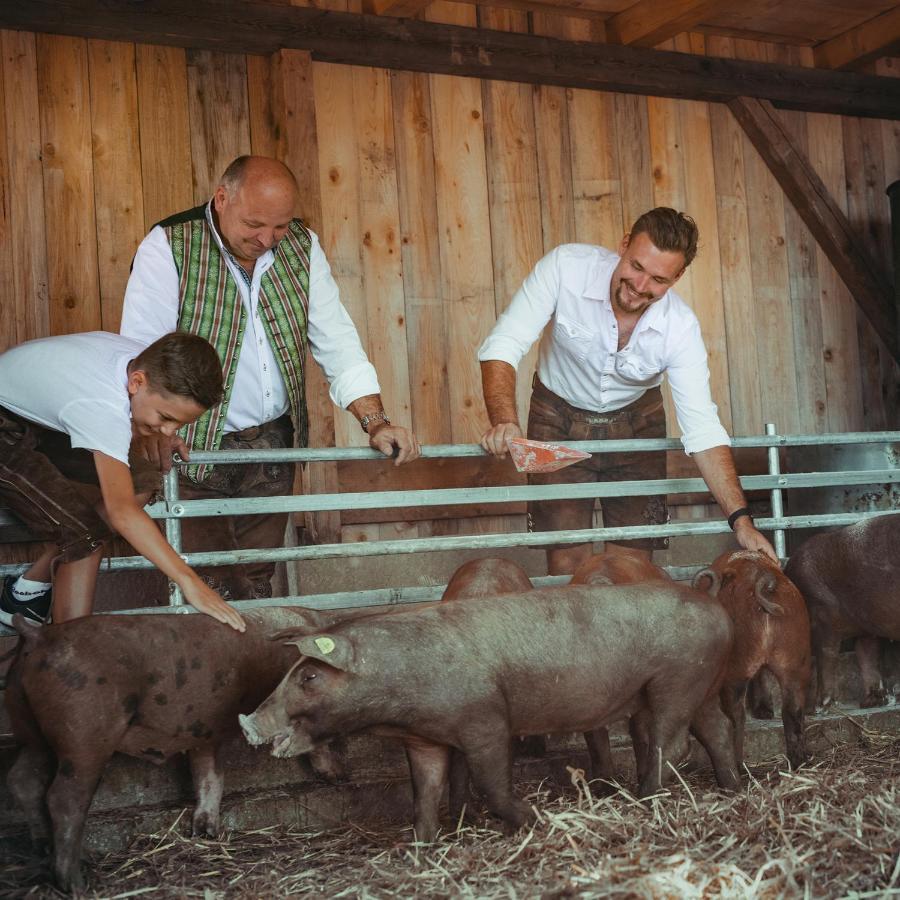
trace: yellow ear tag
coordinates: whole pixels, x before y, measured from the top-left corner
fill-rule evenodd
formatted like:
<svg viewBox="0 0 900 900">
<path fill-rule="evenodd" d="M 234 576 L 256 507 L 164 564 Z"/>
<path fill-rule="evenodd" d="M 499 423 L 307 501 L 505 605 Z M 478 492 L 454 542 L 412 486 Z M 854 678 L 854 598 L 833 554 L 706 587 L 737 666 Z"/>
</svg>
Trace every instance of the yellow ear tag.
<svg viewBox="0 0 900 900">
<path fill-rule="evenodd" d="M 319 637 L 315 639 L 314 643 L 323 654 L 328 655 L 335 649 L 335 643 L 330 637 Z"/>
</svg>

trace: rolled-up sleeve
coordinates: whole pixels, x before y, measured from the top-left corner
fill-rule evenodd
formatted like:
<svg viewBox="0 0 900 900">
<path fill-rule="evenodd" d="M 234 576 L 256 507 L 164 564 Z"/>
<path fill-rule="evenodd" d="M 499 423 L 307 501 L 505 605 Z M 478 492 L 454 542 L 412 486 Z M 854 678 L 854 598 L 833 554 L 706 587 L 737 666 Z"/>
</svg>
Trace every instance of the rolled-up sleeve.
<svg viewBox="0 0 900 900">
<path fill-rule="evenodd" d="M 558 247 L 540 260 L 513 297 L 508 307 L 500 316 L 491 332 L 478 350 L 478 361 L 499 360 L 506 362 L 515 368 L 536 340 L 555 311 L 560 289 L 560 253 L 562 248 Z"/>
<path fill-rule="evenodd" d="M 730 437 L 720 422 L 716 405 L 711 396 L 707 354 L 698 322 L 694 318 L 677 341 L 677 349 L 666 371 L 675 407 L 676 417 L 682 432 L 681 440 L 686 454 L 693 454 L 718 446 L 731 446 Z"/>
<path fill-rule="evenodd" d="M 336 405 L 343 408 L 362 396 L 381 393 L 376 371 L 363 349 L 357 330 L 339 297 L 339 290 L 317 236 L 313 233 L 310 257 L 310 277 L 308 335 L 310 349 L 314 358 L 322 369 L 329 385 L 329 395 Z"/>
</svg>

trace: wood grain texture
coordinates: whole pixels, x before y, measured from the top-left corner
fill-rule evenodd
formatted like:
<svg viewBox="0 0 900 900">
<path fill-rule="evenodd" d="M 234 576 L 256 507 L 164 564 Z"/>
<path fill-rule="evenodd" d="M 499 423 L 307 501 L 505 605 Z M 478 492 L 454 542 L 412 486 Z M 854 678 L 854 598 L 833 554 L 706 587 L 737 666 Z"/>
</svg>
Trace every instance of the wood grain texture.
<svg viewBox="0 0 900 900">
<path fill-rule="evenodd" d="M 138 44 L 136 48 L 136 61 L 139 113 L 141 171 L 145 231 L 169 215 L 190 208 L 193 204 L 191 156 L 191 137 L 188 112 L 188 89 L 186 55 L 181 48 L 157 47 Z"/>
<path fill-rule="evenodd" d="M 863 311 L 884 338 L 893 353 L 898 354 L 897 325 L 893 313 L 889 285 L 878 257 L 873 255 L 851 221 L 843 214 L 802 151 L 790 137 L 778 113 L 768 104 L 747 98 L 731 102 L 729 106 L 757 150 L 811 232 L 832 257 L 835 264 Z M 857 207 L 865 207 L 865 186 L 857 179 Z M 845 120 L 845 151 L 851 153 L 846 138 L 853 120 Z"/>
<path fill-rule="evenodd" d="M 354 102 L 357 114 L 359 164 L 360 220 L 362 235 L 362 268 L 368 315 L 370 358 L 377 370 L 384 403 L 394 422 L 411 425 L 410 384 L 408 363 L 407 326 L 404 299 L 396 160 L 390 80 L 386 70 L 357 68 L 353 72 Z"/>
<path fill-rule="evenodd" d="M 281 50 L 271 57 L 272 113 L 276 122 L 274 130 L 275 144 L 274 155 L 288 165 L 297 180 L 300 195 L 298 214 L 315 232 L 321 228 L 321 191 L 313 65 L 309 54 L 303 51 Z"/>
<path fill-rule="evenodd" d="M 481 90 L 477 81 L 446 76 L 431 76 L 432 119 L 434 126 L 435 175 L 446 330 L 448 341 L 448 365 L 450 393 L 450 407 L 453 411 L 451 430 L 454 442 L 477 442 L 487 425 L 487 418 L 483 408 L 479 368 L 474 351 L 494 325 L 495 309 L 491 254 L 484 227 L 489 215 Z"/>
<path fill-rule="evenodd" d="M 246 77 L 246 60 L 242 54 L 231 54 L 202 50 L 188 50 L 187 62 L 193 189 L 194 202 L 198 204 L 205 202 L 211 197 L 221 175 L 229 163 L 238 156 L 250 153 L 250 129 Z"/>
<path fill-rule="evenodd" d="M 7 169 L 6 193 L 10 226 L 7 235 L 10 256 L 8 260 L 12 277 L 5 305 L 14 322 L 5 326 L 4 340 L 10 345 L 50 334 L 48 275 L 47 270 L 44 191 L 41 158 L 41 145 L 35 36 L 26 33 L 3 31 L 0 35 L 2 58 L 4 109 L 5 156 Z"/>
<path fill-rule="evenodd" d="M 319 238 L 340 291 L 341 300 L 355 324 L 364 348 L 369 348 L 368 314 L 361 257 L 363 232 L 360 214 L 359 154 L 352 69 L 318 64 L 314 68 L 317 134 L 319 153 L 319 179 L 322 209 L 322 221 Z M 338 446 L 367 444 L 367 439 L 351 414 L 335 412 L 334 435 Z"/>
<path fill-rule="evenodd" d="M 401 233 L 401 252 L 409 346 L 409 370 L 412 424 L 421 442 L 449 443 L 451 439 L 446 333 L 443 306 L 430 89 L 428 75 L 396 72 L 391 75 L 393 121 L 398 177 L 398 199 Z"/>
<path fill-rule="evenodd" d="M 823 339 L 818 266 L 817 243 L 792 203 L 785 202 L 785 230 L 794 339 L 794 352 L 796 360 L 800 426 L 804 433 L 820 433 L 826 430 L 827 414 L 827 395 L 822 348 Z M 808 158 L 809 148 L 807 114 L 795 111 L 784 111 L 779 114 L 787 131 L 800 151 Z M 799 63 L 789 48 L 776 48 L 776 58 L 788 63 Z"/>
<path fill-rule="evenodd" d="M 774 422 L 778 430 L 784 432 L 796 432 L 800 429 L 794 350 L 793 326 L 790 305 L 788 260 L 785 243 L 784 195 L 766 165 L 749 141 L 745 141 L 744 155 L 748 208 L 748 220 L 751 237 L 750 256 L 753 277 L 756 330 L 754 336 L 757 348 L 758 372 L 761 388 L 763 423 Z"/>
<path fill-rule="evenodd" d="M 534 137 L 532 96 L 529 87 L 498 82 L 487 82 L 482 86 L 487 140 L 487 169 L 490 206 L 490 224 L 493 270 L 495 315 L 499 315 L 509 304 L 513 296 L 536 263 L 543 255 L 543 239 L 541 225 L 541 203 L 536 143 Z M 538 346 L 537 342 L 520 362 L 517 373 L 517 402 L 520 424 L 526 424 Z"/>
<path fill-rule="evenodd" d="M 144 234 L 144 218 L 139 140 L 139 121 L 134 48 L 129 44 L 100 41 L 88 41 L 91 94 L 91 118 L 94 189 L 95 198 L 102 327 L 107 331 L 118 332 L 125 289 L 133 256 Z"/>
<path fill-rule="evenodd" d="M 681 34 L 707 19 L 710 15 L 719 14 L 730 5 L 722 0 L 675 0 L 662 4 L 655 0 L 639 0 L 609 18 L 605 23 L 607 36 L 610 42 L 643 47 L 653 47 L 666 40 Z M 730 0 L 731 6 L 737 6 L 736 0 Z"/>
<path fill-rule="evenodd" d="M 53 213 L 47 217 L 48 270 L 50 327 L 53 334 L 98 330 L 101 326 L 93 176 L 89 108 L 89 91 L 87 41 L 75 38 L 39 35 L 37 42 L 38 77 L 45 209 Z"/>
<path fill-rule="evenodd" d="M 273 57 L 248 55 L 246 59 L 248 107 L 251 151 L 254 155 L 278 157 L 279 124 L 273 105 Z"/>
<path fill-rule="evenodd" d="M 689 268 L 691 275 L 691 303 L 700 323 L 707 351 L 712 396 L 718 407 L 719 417 L 724 427 L 730 432 L 733 424 L 730 391 L 730 370 L 725 328 L 725 314 L 720 257 L 718 215 L 709 104 L 689 101 L 678 101 L 678 112 L 683 143 L 683 159 L 685 187 L 685 210 L 694 218 L 699 230 L 699 252 Z"/>
<path fill-rule="evenodd" d="M 720 261 L 722 276 L 722 294 L 728 355 L 729 389 L 733 432 L 738 435 L 759 434 L 763 429 L 760 388 L 760 381 L 757 376 L 755 298 L 750 261 L 750 232 L 746 200 L 746 189 L 742 133 L 726 108 L 713 106 L 710 111 L 714 167 L 717 190 L 716 196 Z"/>
<path fill-rule="evenodd" d="M 615 94 L 615 116 L 619 158 L 623 229 L 627 231 L 640 215 L 653 207 L 653 186 L 652 165 L 650 156 L 649 128 L 646 98 L 624 94 Z"/>
<path fill-rule="evenodd" d="M 864 428 L 861 372 L 856 320 L 856 304 L 825 252 L 817 246 L 816 255 L 819 278 L 822 348 L 826 401 L 826 428 L 830 431 L 856 431 Z M 837 202 L 846 210 L 846 189 L 841 120 L 837 117 L 810 113 L 807 124 L 810 161 Z"/>
<path fill-rule="evenodd" d="M 620 161 L 618 151 L 614 95 L 574 90 L 569 92 L 568 116 L 569 122 L 574 212 L 576 241 L 615 248 L 625 230 L 622 214 L 620 171 L 630 163 L 627 157 Z"/>
</svg>

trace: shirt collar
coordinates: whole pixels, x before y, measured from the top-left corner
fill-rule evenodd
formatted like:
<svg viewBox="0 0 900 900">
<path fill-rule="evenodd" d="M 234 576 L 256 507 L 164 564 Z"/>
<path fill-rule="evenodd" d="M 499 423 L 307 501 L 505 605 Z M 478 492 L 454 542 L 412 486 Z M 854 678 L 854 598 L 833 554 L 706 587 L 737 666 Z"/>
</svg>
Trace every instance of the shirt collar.
<svg viewBox="0 0 900 900">
<path fill-rule="evenodd" d="M 615 253 L 598 259 L 588 276 L 585 287 L 582 293 L 583 298 L 600 302 L 612 313 L 611 295 L 610 291 L 612 274 L 620 259 Z M 660 299 L 652 304 L 644 313 L 639 320 L 635 328 L 635 334 L 650 328 L 663 334 L 670 305 L 670 291 L 667 291 Z"/>
</svg>

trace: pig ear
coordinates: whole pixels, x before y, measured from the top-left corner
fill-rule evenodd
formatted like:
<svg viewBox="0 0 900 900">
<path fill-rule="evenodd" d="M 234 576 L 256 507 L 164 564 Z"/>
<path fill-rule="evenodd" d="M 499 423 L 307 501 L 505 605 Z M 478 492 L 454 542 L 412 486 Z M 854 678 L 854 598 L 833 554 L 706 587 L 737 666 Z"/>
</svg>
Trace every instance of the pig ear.
<svg viewBox="0 0 900 900">
<path fill-rule="evenodd" d="M 304 636 L 298 640 L 288 642 L 294 644 L 303 656 L 307 656 L 344 671 L 352 671 L 355 666 L 355 656 L 353 644 L 345 637 L 338 635 L 318 634 Z"/>
<path fill-rule="evenodd" d="M 304 610 L 302 615 L 298 616 L 294 624 L 289 628 L 280 630 L 268 636 L 268 640 L 279 642 L 286 642 L 292 639 L 297 639 L 307 635 L 311 632 L 324 630 L 333 624 L 333 618 L 314 610 Z"/>
</svg>

